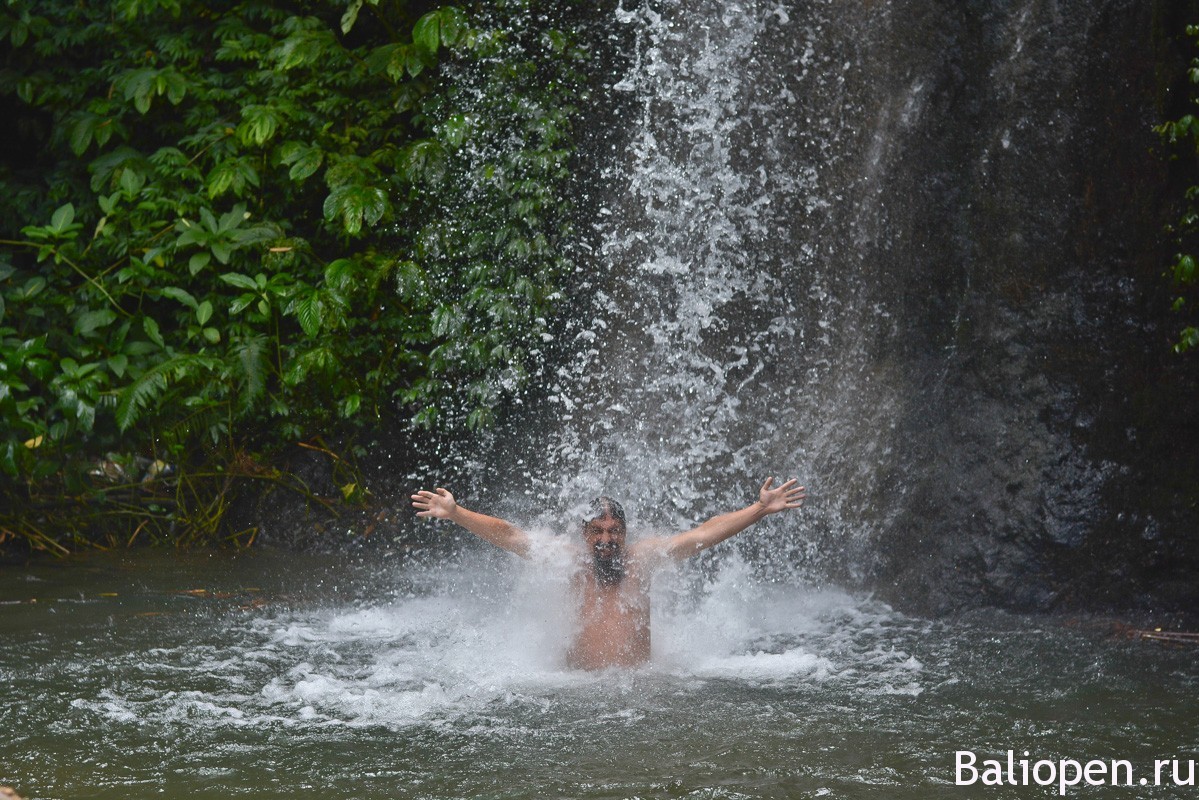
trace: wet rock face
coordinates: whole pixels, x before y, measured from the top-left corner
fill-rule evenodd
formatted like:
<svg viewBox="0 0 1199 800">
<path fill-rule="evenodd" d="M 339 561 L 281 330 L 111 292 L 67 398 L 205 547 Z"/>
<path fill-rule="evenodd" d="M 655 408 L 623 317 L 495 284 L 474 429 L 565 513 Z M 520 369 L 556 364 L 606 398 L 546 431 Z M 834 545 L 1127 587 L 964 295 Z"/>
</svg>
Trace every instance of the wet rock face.
<svg viewBox="0 0 1199 800">
<path fill-rule="evenodd" d="M 940 105 L 898 146 L 906 157 L 888 172 L 896 194 L 913 198 L 908 212 L 891 216 L 892 246 L 885 249 L 899 304 L 905 403 L 893 486 L 904 496 L 891 529 L 876 533 L 880 557 L 873 579 L 898 603 L 939 610 L 982 602 L 1027 609 L 1143 605 L 1184 607 L 1195 594 L 1171 576 L 1192 571 L 1197 562 L 1190 535 L 1196 516 L 1182 495 L 1162 488 L 1195 482 L 1194 436 L 1172 408 L 1194 390 L 1195 379 L 1167 348 L 1171 330 L 1161 272 L 1168 255 L 1159 230 L 1174 211 L 1160 189 L 1169 183 L 1148 126 L 1159 114 L 1161 64 L 1185 61 L 1166 41 L 1186 23 L 1145 3 L 1064 4 L 1051 9 L 1016 3 L 971 20 L 960 6 L 940 8 L 943 31 L 954 43 L 941 63 L 930 65 Z"/>
</svg>

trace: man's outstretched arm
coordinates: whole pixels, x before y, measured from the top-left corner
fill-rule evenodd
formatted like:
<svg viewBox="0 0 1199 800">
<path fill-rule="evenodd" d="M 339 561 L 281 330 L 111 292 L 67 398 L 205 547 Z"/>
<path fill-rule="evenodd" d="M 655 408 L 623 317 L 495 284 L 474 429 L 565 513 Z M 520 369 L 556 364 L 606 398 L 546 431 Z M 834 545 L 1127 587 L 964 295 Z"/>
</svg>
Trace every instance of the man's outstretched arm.
<svg viewBox="0 0 1199 800">
<path fill-rule="evenodd" d="M 774 478 L 770 476 L 760 488 L 758 501 L 742 509 L 713 517 L 692 530 L 660 540 L 664 555 L 680 560 L 692 556 L 729 538 L 770 514 L 801 507 L 806 496 L 804 487 L 797 485 L 797 480 L 793 478 L 777 487 L 772 488 Z"/>
<path fill-rule="evenodd" d="M 528 557 L 529 539 L 527 534 L 507 521 L 468 510 L 458 505 L 450 492 L 443 488 L 438 488 L 433 492 L 421 490 L 411 496 L 413 505 L 417 510 L 417 517 L 432 517 L 446 519 L 455 523 L 488 542 L 522 557 Z"/>
</svg>

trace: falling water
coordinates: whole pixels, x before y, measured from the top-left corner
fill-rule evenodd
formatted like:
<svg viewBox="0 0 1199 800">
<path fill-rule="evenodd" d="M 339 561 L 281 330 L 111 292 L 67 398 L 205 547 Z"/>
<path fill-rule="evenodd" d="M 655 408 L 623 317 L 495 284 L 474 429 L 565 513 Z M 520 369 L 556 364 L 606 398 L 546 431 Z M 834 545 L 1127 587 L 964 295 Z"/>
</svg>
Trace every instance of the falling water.
<svg viewBox="0 0 1199 800">
<path fill-rule="evenodd" d="M 1140 494 L 1110 502 L 1122 476 L 1170 469 L 1126 445 L 1140 424 L 1095 393 L 1131 352 L 1151 347 L 1152 325 L 1131 326 L 1147 294 L 1117 254 L 1137 245 L 1111 245 L 1109 258 L 1078 257 L 1106 234 L 1095 230 L 1104 204 L 1122 202 L 1105 158 L 1144 159 L 1139 144 L 1117 152 L 1090 133 L 1111 107 L 1088 102 L 1097 64 L 1124 56 L 1101 49 L 1112 29 L 1151 28 L 1145 8 L 1130 4 L 1014 2 L 985 8 L 886 1 L 847 7 L 831 2 L 628 0 L 603 22 L 625 45 L 605 91 L 611 102 L 591 122 L 619 128 L 595 139 L 615 148 L 581 187 L 591 225 L 577 244 L 572 310 L 530 401 L 473 466 L 498 477 L 481 491 L 490 507 L 559 530 L 584 501 L 602 492 L 622 498 L 643 530 L 674 531 L 750 501 L 764 476 L 798 476 L 810 492 L 804 514 L 773 518 L 735 544 L 762 580 L 803 579 L 877 588 L 909 607 L 941 609 L 987 601 L 1044 609 L 1109 565 L 1055 555 L 1104 551 L 1105 535 L 1136 541 L 1170 508 L 1138 509 Z"/>
<path fill-rule="evenodd" d="M 678 1 L 622 4 L 611 21 L 628 48 L 607 90 L 621 110 L 620 152 L 588 181 L 595 225 L 579 246 L 580 273 L 571 291 L 579 300 L 556 345 L 561 358 L 544 378 L 530 444 L 511 446 L 505 431 L 496 461 L 522 467 L 501 472 L 509 486 L 491 494 L 498 510 L 559 530 L 588 499 L 604 492 L 624 500 L 641 531 L 676 531 L 755 499 L 757 486 L 767 476 L 799 477 L 811 495 L 804 513 L 769 520 L 740 544 L 758 578 L 826 578 L 859 581 L 870 565 L 869 531 L 886 519 L 886 508 L 869 518 L 861 513 L 877 493 L 876 465 L 888 455 L 885 433 L 895 426 L 895 402 L 884 388 L 893 377 L 871 348 L 894 327 L 867 280 L 849 274 L 872 267 L 864 255 L 879 227 L 878 188 L 887 118 L 862 133 L 869 104 L 861 98 L 861 31 L 886 24 L 886 15 L 847 25 L 843 14 L 824 3 L 802 9 L 780 2 L 685 3 Z M 903 114 L 912 115 L 921 90 L 916 87 Z"/>
</svg>

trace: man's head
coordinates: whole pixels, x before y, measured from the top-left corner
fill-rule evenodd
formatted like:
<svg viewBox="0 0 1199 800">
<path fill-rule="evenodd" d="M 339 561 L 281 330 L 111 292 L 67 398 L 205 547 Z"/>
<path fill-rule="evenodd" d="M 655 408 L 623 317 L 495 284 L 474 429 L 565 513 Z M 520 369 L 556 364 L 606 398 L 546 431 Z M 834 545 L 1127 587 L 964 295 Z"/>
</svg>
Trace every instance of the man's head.
<svg viewBox="0 0 1199 800">
<path fill-rule="evenodd" d="M 583 533 L 586 544 L 593 558 L 593 568 L 597 582 L 603 585 L 616 585 L 623 579 L 624 571 L 623 557 L 626 533 L 626 525 L 624 511 L 620 504 L 608 497 L 602 495 L 591 503 L 589 513 L 583 527 Z"/>
</svg>

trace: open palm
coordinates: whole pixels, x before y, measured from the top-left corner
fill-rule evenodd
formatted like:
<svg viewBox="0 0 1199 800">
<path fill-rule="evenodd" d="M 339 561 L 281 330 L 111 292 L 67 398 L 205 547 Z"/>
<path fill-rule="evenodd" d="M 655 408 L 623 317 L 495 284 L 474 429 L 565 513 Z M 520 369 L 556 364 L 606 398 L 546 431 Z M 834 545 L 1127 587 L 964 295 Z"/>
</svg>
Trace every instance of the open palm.
<svg viewBox="0 0 1199 800">
<path fill-rule="evenodd" d="M 416 516 L 423 517 L 450 518 L 457 506 L 454 496 L 447 490 L 443 488 L 438 488 L 433 492 L 422 490 L 411 496 L 412 504 L 417 510 Z"/>
<path fill-rule="evenodd" d="M 768 514 L 801 507 L 806 496 L 805 487 L 797 485 L 797 479 L 793 478 L 776 487 L 772 488 L 774 477 L 768 477 L 762 486 L 759 493 L 759 502 Z"/>
</svg>

